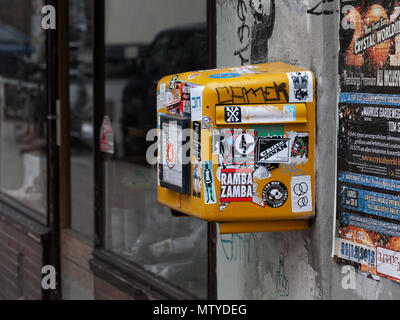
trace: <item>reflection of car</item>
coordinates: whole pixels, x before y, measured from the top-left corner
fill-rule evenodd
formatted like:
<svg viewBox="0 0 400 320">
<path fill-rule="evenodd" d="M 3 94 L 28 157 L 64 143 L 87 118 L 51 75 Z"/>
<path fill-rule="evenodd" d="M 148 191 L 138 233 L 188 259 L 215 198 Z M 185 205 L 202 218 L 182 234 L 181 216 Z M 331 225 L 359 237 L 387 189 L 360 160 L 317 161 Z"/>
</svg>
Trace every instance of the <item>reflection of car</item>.
<svg viewBox="0 0 400 320">
<path fill-rule="evenodd" d="M 165 75 L 187 71 L 204 69 L 208 67 L 207 34 L 206 24 L 197 24 L 184 27 L 165 30 L 159 33 L 144 54 L 136 72 L 130 77 L 123 91 L 122 106 L 121 128 L 123 135 L 123 147 L 125 156 L 144 157 L 148 146 L 152 142 L 146 142 L 146 134 L 149 129 L 155 128 L 156 124 L 156 91 L 157 81 Z"/>
<path fill-rule="evenodd" d="M 10 25 L 6 24 L 0 22 L 0 74 L 3 76 L 7 76 L 18 77 L 24 75 L 26 66 L 26 62 L 31 55 L 34 51 L 30 38 L 19 30 L 15 28 Z"/>
</svg>

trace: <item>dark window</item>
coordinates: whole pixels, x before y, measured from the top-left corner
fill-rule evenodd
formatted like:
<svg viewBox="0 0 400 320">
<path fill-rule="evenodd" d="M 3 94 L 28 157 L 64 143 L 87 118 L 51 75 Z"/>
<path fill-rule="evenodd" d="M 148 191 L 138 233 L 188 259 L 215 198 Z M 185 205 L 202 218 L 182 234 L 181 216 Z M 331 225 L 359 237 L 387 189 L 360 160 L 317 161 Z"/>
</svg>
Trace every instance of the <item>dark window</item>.
<svg viewBox="0 0 400 320">
<path fill-rule="evenodd" d="M 106 234 L 105 245 L 107 249 L 131 261 L 151 273 L 167 280 L 185 291 L 201 298 L 207 298 L 207 223 L 195 218 L 176 218 L 171 215 L 170 209 L 159 204 L 157 200 L 157 179 L 156 166 L 149 165 L 146 159 L 146 149 L 155 141 L 145 141 L 148 130 L 156 128 L 156 85 L 158 80 L 165 75 L 188 71 L 204 69 L 208 68 L 206 12 L 206 1 L 191 0 L 179 1 L 166 1 L 162 0 L 140 1 L 107 0 L 105 4 L 106 80 L 105 120 L 111 122 L 113 146 L 108 146 L 114 151 L 105 157 L 104 169 L 105 187 L 105 228 Z"/>
</svg>

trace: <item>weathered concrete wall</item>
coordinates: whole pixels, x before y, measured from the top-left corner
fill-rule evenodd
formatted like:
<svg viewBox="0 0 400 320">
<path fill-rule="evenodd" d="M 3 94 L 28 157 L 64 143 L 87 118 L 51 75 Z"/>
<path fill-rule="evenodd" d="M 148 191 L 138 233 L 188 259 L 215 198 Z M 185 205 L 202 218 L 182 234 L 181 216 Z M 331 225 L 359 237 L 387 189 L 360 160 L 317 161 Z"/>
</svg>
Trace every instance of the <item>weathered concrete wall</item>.
<svg viewBox="0 0 400 320">
<path fill-rule="evenodd" d="M 368 278 L 363 273 L 355 273 L 356 289 L 343 289 L 342 281 L 345 276 L 342 272 L 342 267 L 331 258 L 335 188 L 336 112 L 338 88 L 337 73 L 338 59 L 338 17 L 339 1 L 301 0 L 276 0 L 274 25 L 270 32 L 268 42 L 263 39 L 251 39 L 251 30 L 256 18 L 250 11 L 250 0 L 217 0 L 217 67 L 246 65 L 264 56 L 261 52 L 257 57 L 251 54 L 251 46 L 263 45 L 268 53 L 264 57 L 265 62 L 281 61 L 313 70 L 317 81 L 317 123 L 316 168 L 316 218 L 309 230 L 292 232 L 222 235 L 218 237 L 217 259 L 218 299 L 400 299 L 400 286 L 390 280 L 382 278 L 378 281 Z M 256 0 L 255 3 L 262 2 L 268 15 L 270 5 L 270 0 Z"/>
</svg>

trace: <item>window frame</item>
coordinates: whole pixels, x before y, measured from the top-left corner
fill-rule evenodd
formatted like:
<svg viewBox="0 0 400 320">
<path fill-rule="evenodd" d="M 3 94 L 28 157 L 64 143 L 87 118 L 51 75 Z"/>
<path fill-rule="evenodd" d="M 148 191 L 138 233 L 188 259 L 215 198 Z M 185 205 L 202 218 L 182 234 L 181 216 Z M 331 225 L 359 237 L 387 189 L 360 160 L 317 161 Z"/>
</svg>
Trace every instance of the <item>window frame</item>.
<svg viewBox="0 0 400 320">
<path fill-rule="evenodd" d="M 95 275 L 107 281 L 136 298 L 141 299 L 145 298 L 149 295 L 154 298 L 165 299 L 199 299 L 192 294 L 164 279 L 146 270 L 134 262 L 128 260 L 109 250 L 105 249 L 105 168 L 104 163 L 113 156 L 100 152 L 100 133 L 94 135 L 94 171 L 95 186 L 94 243 L 93 258 L 90 262 L 90 266 Z M 106 63 L 105 50 L 105 0 L 95 0 L 93 7 L 94 30 L 93 43 L 93 85 L 94 119 L 94 132 L 99 133 L 105 113 L 105 82 L 106 78 L 105 67 Z M 207 299 L 217 299 L 216 271 L 216 223 L 207 222 Z M 216 0 L 207 0 L 207 27 L 209 68 L 215 68 L 216 64 Z M 118 280 L 122 276 L 125 281 Z"/>
</svg>

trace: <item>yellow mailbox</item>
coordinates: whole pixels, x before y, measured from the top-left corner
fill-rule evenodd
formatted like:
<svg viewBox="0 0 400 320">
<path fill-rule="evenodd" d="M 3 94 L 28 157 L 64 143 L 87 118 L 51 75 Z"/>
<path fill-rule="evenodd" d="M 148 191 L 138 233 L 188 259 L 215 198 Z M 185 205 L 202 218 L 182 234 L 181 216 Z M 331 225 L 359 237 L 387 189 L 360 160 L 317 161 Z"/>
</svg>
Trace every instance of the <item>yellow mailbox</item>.
<svg viewBox="0 0 400 320">
<path fill-rule="evenodd" d="M 158 201 L 176 211 L 208 221 L 218 221 L 221 233 L 280 231 L 308 229 L 309 221 L 314 215 L 315 180 L 314 159 L 315 133 L 315 80 L 312 72 L 280 62 L 183 73 L 164 77 L 159 81 L 157 89 L 157 114 L 159 131 L 158 148 Z"/>
</svg>

